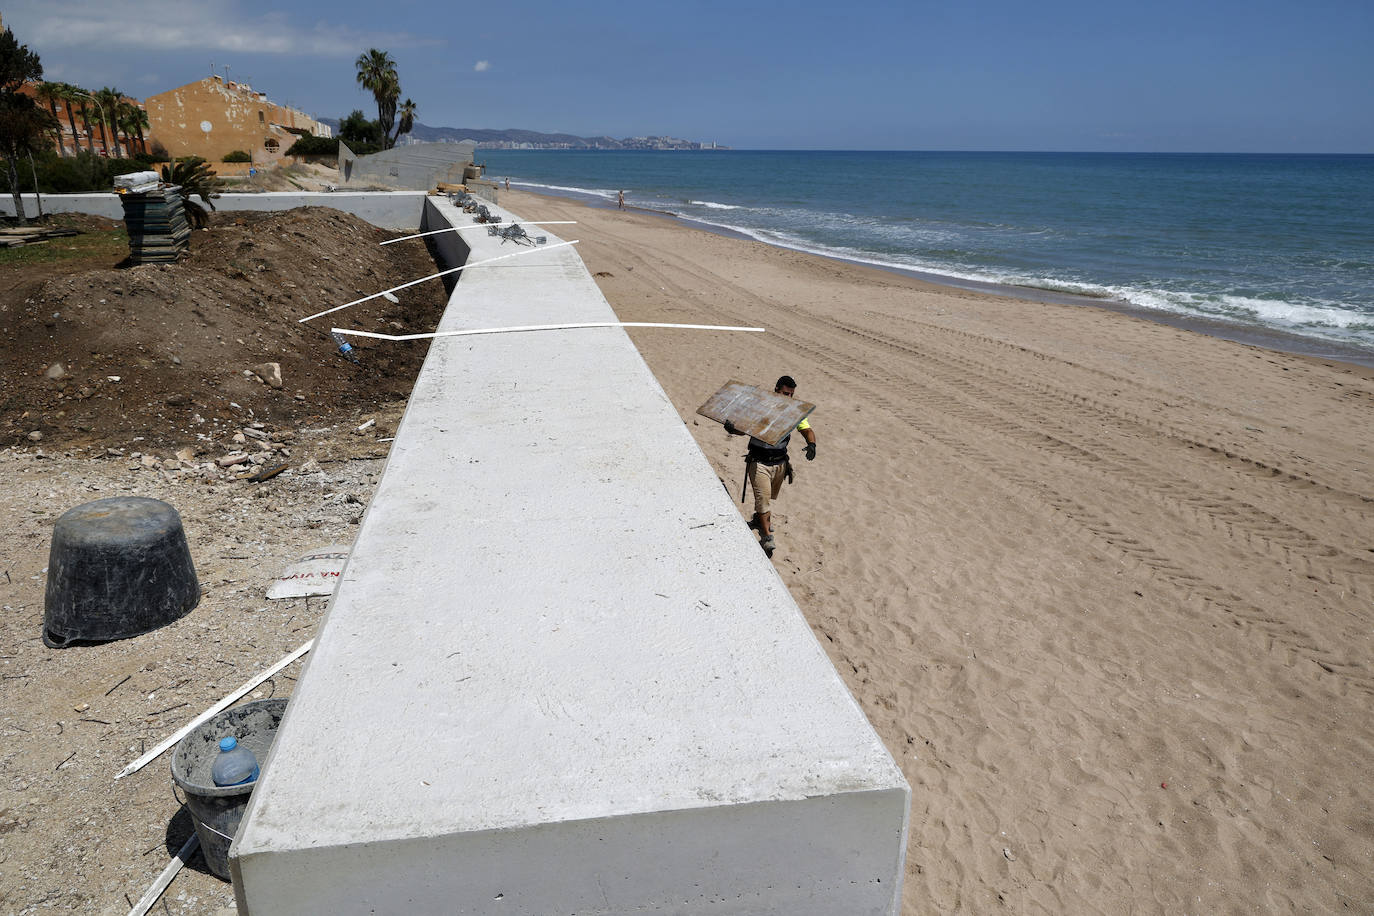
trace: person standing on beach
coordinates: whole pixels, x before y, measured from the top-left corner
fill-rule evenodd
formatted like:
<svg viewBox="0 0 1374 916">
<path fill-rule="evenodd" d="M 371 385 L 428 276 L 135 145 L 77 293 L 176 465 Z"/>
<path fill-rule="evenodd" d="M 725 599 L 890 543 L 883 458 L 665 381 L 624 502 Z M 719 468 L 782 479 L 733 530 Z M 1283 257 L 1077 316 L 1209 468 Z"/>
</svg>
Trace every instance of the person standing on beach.
<svg viewBox="0 0 1374 916">
<path fill-rule="evenodd" d="M 509 177 L 505 177 L 505 190 L 510 191 L 510 181 Z"/>
<path fill-rule="evenodd" d="M 791 482 L 793 474 L 788 455 L 791 431 L 774 446 L 750 436 L 746 458 L 746 480 L 753 489 L 755 511 L 751 525 L 760 532 L 760 546 L 771 555 L 776 545 L 771 524 L 771 504 L 779 495 L 784 481 Z M 805 417 L 796 427 L 806 441 L 805 456 L 808 461 L 814 460 L 816 455 L 816 435 Z M 787 397 L 795 397 L 796 383 L 792 377 L 785 375 L 777 380 L 774 392 Z M 745 435 L 728 421 L 724 426 L 729 435 Z"/>
<path fill-rule="evenodd" d="M 618 191 L 618 208 L 624 211 L 625 207 L 625 195 L 623 190 Z"/>
</svg>

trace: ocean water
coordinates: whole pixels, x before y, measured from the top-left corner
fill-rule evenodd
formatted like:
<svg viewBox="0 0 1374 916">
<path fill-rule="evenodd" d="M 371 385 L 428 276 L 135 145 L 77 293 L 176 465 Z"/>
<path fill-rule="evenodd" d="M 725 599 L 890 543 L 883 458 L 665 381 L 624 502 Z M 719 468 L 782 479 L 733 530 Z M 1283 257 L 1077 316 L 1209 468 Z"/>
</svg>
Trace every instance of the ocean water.
<svg viewBox="0 0 1374 916">
<path fill-rule="evenodd" d="M 1122 302 L 1142 310 L 1292 334 L 1374 351 L 1374 155 L 1293 155 L 760 151 L 653 152 L 649 151 L 480 151 L 488 179 L 510 177 L 515 187 L 612 203 L 621 188 L 633 206 L 651 208 L 781 246 L 943 277 Z"/>
</svg>

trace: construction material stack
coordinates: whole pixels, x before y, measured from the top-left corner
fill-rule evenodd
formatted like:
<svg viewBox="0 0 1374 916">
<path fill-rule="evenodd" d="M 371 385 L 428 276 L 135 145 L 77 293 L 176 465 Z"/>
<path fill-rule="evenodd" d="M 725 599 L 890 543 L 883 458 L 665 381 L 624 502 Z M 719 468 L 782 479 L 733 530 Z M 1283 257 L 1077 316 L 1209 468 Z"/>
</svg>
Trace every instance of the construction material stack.
<svg viewBox="0 0 1374 916">
<path fill-rule="evenodd" d="M 115 184 L 121 200 L 130 246 L 130 261 L 135 264 L 176 261 L 188 248 L 191 229 L 185 213 L 180 186 L 161 184 L 153 171 L 115 177 Z"/>
<path fill-rule="evenodd" d="M 44 227 L 23 226 L 0 228 L 0 248 L 11 248 L 43 243 L 53 239 L 74 236 L 80 234 L 76 229 L 57 227 Z"/>
</svg>

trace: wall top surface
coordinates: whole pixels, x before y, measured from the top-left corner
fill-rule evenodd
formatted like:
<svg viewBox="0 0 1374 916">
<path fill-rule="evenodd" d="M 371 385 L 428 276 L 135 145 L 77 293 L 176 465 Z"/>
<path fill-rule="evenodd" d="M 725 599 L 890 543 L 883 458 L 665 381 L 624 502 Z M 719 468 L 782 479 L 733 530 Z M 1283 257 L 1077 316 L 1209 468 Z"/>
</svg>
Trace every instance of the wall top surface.
<svg viewBox="0 0 1374 916">
<path fill-rule="evenodd" d="M 901 788 L 904 781 L 663 392 L 622 329 L 449 337 L 433 342 L 387 464 L 240 835 L 237 854 L 446 835 L 586 819 Z M 617 320 L 572 248 L 544 250 L 465 272 L 444 315 L 442 329 Z M 475 261 L 515 250 L 480 231 L 464 233 Z M 471 221 L 446 202 L 436 205 L 457 226 Z M 346 312 L 328 317 L 349 328 Z"/>
</svg>

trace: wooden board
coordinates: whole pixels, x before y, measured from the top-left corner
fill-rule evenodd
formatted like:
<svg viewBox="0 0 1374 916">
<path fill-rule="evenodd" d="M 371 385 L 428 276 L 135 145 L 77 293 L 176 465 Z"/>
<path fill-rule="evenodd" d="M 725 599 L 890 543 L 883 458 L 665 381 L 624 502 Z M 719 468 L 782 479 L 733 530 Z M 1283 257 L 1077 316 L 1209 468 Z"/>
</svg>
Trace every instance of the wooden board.
<svg viewBox="0 0 1374 916">
<path fill-rule="evenodd" d="M 729 422 L 736 428 L 770 445 L 775 445 L 815 409 L 815 405 L 734 380 L 730 380 L 697 409 L 698 414 L 723 424 Z"/>
</svg>

